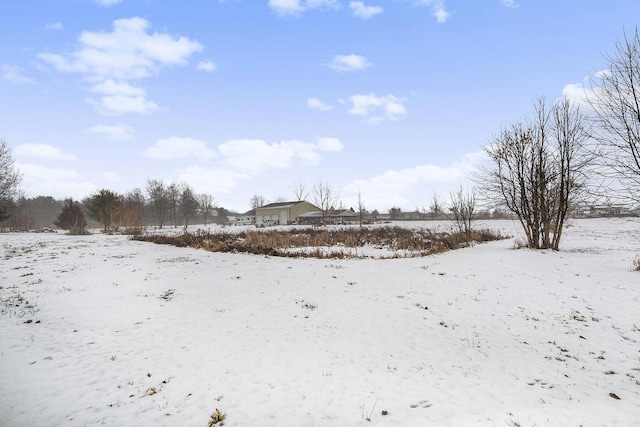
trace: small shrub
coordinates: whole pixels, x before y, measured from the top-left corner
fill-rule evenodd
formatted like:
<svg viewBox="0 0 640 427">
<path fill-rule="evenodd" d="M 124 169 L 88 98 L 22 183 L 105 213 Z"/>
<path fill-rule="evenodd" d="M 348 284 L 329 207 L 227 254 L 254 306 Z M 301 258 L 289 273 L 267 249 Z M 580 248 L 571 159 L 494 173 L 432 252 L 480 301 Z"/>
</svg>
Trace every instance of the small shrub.
<svg viewBox="0 0 640 427">
<path fill-rule="evenodd" d="M 208 423 L 208 427 L 212 427 L 219 424 L 220 426 L 224 425 L 224 420 L 226 419 L 227 415 L 226 413 L 222 413 L 219 409 L 216 408 L 214 412 L 210 415 L 210 419 Z"/>
<path fill-rule="evenodd" d="M 635 259 L 633 265 L 634 263 L 634 271 L 640 271 L 640 255 L 638 255 Z"/>
<path fill-rule="evenodd" d="M 134 236 L 135 235 L 142 235 L 144 231 L 145 230 L 141 227 L 137 226 L 132 226 L 134 227 L 126 227 L 122 229 L 121 230 L 121 234 Z"/>
<path fill-rule="evenodd" d="M 521 249 L 528 248 L 528 244 L 523 240 L 518 238 L 519 239 L 515 239 L 513 243 L 512 249 L 517 250 Z"/>
</svg>

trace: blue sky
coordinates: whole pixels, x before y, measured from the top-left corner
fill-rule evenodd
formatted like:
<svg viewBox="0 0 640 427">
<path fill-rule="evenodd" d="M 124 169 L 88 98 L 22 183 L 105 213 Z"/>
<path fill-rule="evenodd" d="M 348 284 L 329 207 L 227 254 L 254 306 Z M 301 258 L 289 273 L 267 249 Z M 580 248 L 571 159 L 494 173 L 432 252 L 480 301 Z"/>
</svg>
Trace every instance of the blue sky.
<svg viewBox="0 0 640 427">
<path fill-rule="evenodd" d="M 395 205 L 407 210 L 427 206 L 434 191 L 444 199 L 459 185 L 470 186 L 469 171 L 482 160 L 481 149 L 500 128 L 530 113 L 533 99 L 544 95 L 549 101 L 566 94 L 577 95 L 590 75 L 606 66 L 603 54 L 613 51 L 614 42 L 637 26 L 640 4 L 637 0 L 602 1 L 580 0 L 192 0 L 185 2 L 158 0 L 4 0 L 0 6 L 0 135 L 13 147 L 16 164 L 24 176 L 22 187 L 27 196 L 47 195 L 80 199 L 103 187 L 122 192 L 145 186 L 148 179 L 187 182 L 197 191 L 212 194 L 219 205 L 239 211 L 248 210 L 251 196 L 292 199 L 295 183 L 305 183 L 309 192 L 317 182 L 328 182 L 347 207 L 354 205 L 359 191 L 367 207 L 384 211 Z"/>
</svg>

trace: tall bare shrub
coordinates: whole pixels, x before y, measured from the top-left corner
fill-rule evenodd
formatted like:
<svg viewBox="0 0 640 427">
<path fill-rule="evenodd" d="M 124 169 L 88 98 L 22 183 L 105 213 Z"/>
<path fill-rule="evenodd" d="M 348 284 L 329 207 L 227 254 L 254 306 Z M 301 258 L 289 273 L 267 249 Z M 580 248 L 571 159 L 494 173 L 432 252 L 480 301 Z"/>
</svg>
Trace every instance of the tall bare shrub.
<svg viewBox="0 0 640 427">
<path fill-rule="evenodd" d="M 528 246 L 537 249 L 559 249 L 564 224 L 570 209 L 584 189 L 588 180 L 588 168 L 593 160 L 586 143 L 588 136 L 588 124 L 584 115 L 566 98 L 553 105 L 549 111 L 542 97 L 535 104 L 533 117 L 514 124 L 497 135 L 484 148 L 491 162 L 481 170 L 477 177 L 483 191 L 497 203 L 505 206 L 516 215 L 526 234 Z"/>
<path fill-rule="evenodd" d="M 615 43 L 615 52 L 605 57 L 608 63 L 607 69 L 597 73 L 591 80 L 592 89 L 587 101 L 595 113 L 593 135 L 600 144 L 606 166 L 615 173 L 616 178 L 620 180 L 628 191 L 628 195 L 636 202 L 640 201 L 640 37 L 637 27 L 635 33 L 629 37 L 625 32 L 623 39 Z"/>
</svg>

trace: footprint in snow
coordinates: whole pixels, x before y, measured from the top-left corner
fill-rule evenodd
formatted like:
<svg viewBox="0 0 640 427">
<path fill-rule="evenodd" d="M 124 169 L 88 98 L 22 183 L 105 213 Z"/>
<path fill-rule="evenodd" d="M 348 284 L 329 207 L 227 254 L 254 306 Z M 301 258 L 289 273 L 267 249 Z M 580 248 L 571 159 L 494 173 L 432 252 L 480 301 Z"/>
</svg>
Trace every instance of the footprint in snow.
<svg viewBox="0 0 640 427">
<path fill-rule="evenodd" d="M 419 403 L 409 405 L 412 408 L 428 408 L 432 406 L 432 404 L 427 400 L 422 400 L 418 402 Z"/>
</svg>

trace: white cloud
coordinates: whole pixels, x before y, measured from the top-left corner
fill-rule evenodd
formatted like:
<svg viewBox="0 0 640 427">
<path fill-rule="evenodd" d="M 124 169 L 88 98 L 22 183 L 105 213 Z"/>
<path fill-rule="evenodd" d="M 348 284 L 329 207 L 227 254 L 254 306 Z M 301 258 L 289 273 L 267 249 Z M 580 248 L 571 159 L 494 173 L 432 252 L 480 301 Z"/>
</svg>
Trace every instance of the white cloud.
<svg viewBox="0 0 640 427">
<path fill-rule="evenodd" d="M 198 192 L 205 192 L 211 194 L 229 194 L 232 190 L 238 186 L 238 182 L 249 177 L 232 170 L 224 168 L 210 167 L 205 167 L 198 165 L 194 165 L 185 168 L 177 169 L 176 174 L 179 181 L 188 182 Z"/>
<path fill-rule="evenodd" d="M 349 99 L 352 103 L 352 107 L 348 112 L 349 114 L 356 115 L 368 118 L 368 122 L 372 124 L 376 124 L 386 119 L 391 120 L 397 120 L 406 114 L 406 109 L 402 103 L 402 100 L 390 94 L 386 96 L 379 97 L 372 93 L 364 95 L 360 94 L 351 96 Z"/>
<path fill-rule="evenodd" d="M 229 140 L 219 145 L 215 151 L 208 148 L 204 142 L 190 139 L 173 137 L 158 142 L 143 153 L 144 157 L 171 160 L 187 159 L 195 160 L 195 163 L 176 170 L 174 174 L 178 180 L 189 182 L 197 190 L 217 194 L 227 194 L 242 181 L 276 170 L 284 170 L 300 166 L 304 167 L 317 166 L 321 163 L 326 153 L 338 153 L 344 149 L 340 139 L 329 137 L 319 137 L 313 142 L 305 142 L 297 140 L 291 140 L 274 143 L 269 143 L 259 139 L 247 139 Z M 207 160 L 204 164 L 203 159 Z"/>
<path fill-rule="evenodd" d="M 518 8 L 520 5 L 514 0 L 500 0 L 501 3 L 506 7 L 514 8 Z"/>
<path fill-rule="evenodd" d="M 354 16 L 363 19 L 369 19 L 374 16 L 383 12 L 385 10 L 381 7 L 377 6 L 366 6 L 363 2 L 359 1 L 353 1 L 349 3 L 349 7 L 352 11 Z"/>
<path fill-rule="evenodd" d="M 24 76 L 20 67 L 3 64 L 0 68 L 0 79 L 10 84 L 16 85 L 23 84 L 35 84 L 35 80 L 31 78 Z"/>
<path fill-rule="evenodd" d="M 51 22 L 53 23 L 48 23 L 45 25 L 45 29 L 48 30 L 58 31 L 63 29 L 63 24 L 60 22 Z"/>
<path fill-rule="evenodd" d="M 365 56 L 358 55 L 352 54 L 350 55 L 338 55 L 334 57 L 332 61 L 329 65 L 333 70 L 340 72 L 350 72 L 363 71 L 368 68 L 372 65 Z"/>
<path fill-rule="evenodd" d="M 106 115 L 121 115 L 129 113 L 136 113 L 144 115 L 149 115 L 159 110 L 158 105 L 153 102 L 148 100 L 143 96 L 113 95 L 115 96 L 106 96 L 101 99 L 99 103 L 92 102 L 100 113 Z"/>
<path fill-rule="evenodd" d="M 100 6 L 105 7 L 110 7 L 118 4 L 122 2 L 124 0 L 95 0 L 95 3 Z"/>
<path fill-rule="evenodd" d="M 323 7 L 328 8 L 340 8 L 338 0 L 306 0 L 306 7 L 310 9 L 323 8 Z"/>
<path fill-rule="evenodd" d="M 296 14 L 302 12 L 303 8 L 299 0 L 270 0 L 268 4 L 277 14 L 282 16 Z"/>
<path fill-rule="evenodd" d="M 88 132 L 95 134 L 102 135 L 111 140 L 124 141 L 128 141 L 133 139 L 134 130 L 130 127 L 126 125 L 122 124 L 116 125 L 100 125 L 94 126 L 88 129 Z"/>
<path fill-rule="evenodd" d="M 14 152 L 16 156 L 32 158 L 37 158 L 51 160 L 76 160 L 76 156 L 68 153 L 64 153 L 61 148 L 52 146 L 47 144 L 23 144 L 15 147 Z"/>
<path fill-rule="evenodd" d="M 197 66 L 197 70 L 208 72 L 212 72 L 216 71 L 217 67 L 215 63 L 211 61 L 207 60 L 208 61 L 200 61 Z"/>
<path fill-rule="evenodd" d="M 99 101 L 92 100 L 90 101 L 97 109 L 101 113 L 105 115 L 120 115 L 130 113 L 136 113 L 144 115 L 152 114 L 159 109 L 158 105 L 153 102 L 146 99 L 146 93 L 144 89 L 133 86 L 125 82 L 117 82 L 111 79 L 108 79 L 95 85 L 90 89 L 94 92 L 104 95 Z"/>
<path fill-rule="evenodd" d="M 446 22 L 450 15 L 450 13 L 446 11 L 444 0 L 418 0 L 418 5 L 430 6 L 432 11 L 432 15 L 437 18 L 436 19 L 438 23 L 442 23 Z"/>
<path fill-rule="evenodd" d="M 135 97 L 144 97 L 145 93 L 144 89 L 139 88 L 122 81 L 118 82 L 111 79 L 107 79 L 95 85 L 91 88 L 91 91 L 102 94 L 107 95 L 119 95 Z"/>
<path fill-rule="evenodd" d="M 430 164 L 419 165 L 415 167 L 398 170 L 388 170 L 381 174 L 370 178 L 353 181 L 342 190 L 353 195 L 363 194 L 370 206 L 389 207 L 396 205 L 403 206 L 416 198 L 412 196 L 407 197 L 408 194 L 415 192 L 414 190 L 438 186 L 448 187 L 452 189 L 464 179 L 486 158 L 483 151 L 466 154 L 461 161 L 445 166 Z"/>
<path fill-rule="evenodd" d="M 576 104 L 582 106 L 587 105 L 587 90 L 583 84 L 578 83 L 576 84 L 568 84 L 563 88 L 562 92 L 563 96 L 568 98 Z"/>
<path fill-rule="evenodd" d="M 80 200 L 95 190 L 95 186 L 88 182 L 79 181 L 79 175 L 75 170 L 60 168 L 50 168 L 28 163 L 20 163 L 16 162 L 16 166 L 23 175 L 23 180 L 21 184 L 21 188 L 29 198 L 44 195 L 51 196 L 57 199 L 63 199 L 69 197 Z"/>
<path fill-rule="evenodd" d="M 38 165 L 26 163 L 15 164 L 23 174 L 25 178 L 29 177 L 38 180 L 44 180 L 48 179 L 57 180 L 74 179 L 78 177 L 78 173 L 74 170 L 61 168 L 49 168 Z"/>
<path fill-rule="evenodd" d="M 156 104 L 147 100 L 143 90 L 131 86 L 130 81 L 156 76 L 162 67 L 185 65 L 192 54 L 204 50 L 201 44 L 186 37 L 174 37 L 165 33 L 148 33 L 149 22 L 141 18 L 117 19 L 113 24 L 113 32 L 83 32 L 78 39 L 80 45 L 78 49 L 66 55 L 44 53 L 37 55 L 40 59 L 62 72 L 82 73 L 93 85 L 92 90 L 97 93 L 108 94 L 99 102 L 94 102 L 103 113 L 122 114 L 132 112 L 144 114 L 152 113 L 158 109 Z"/>
<path fill-rule="evenodd" d="M 329 105 L 326 104 L 319 99 L 314 97 L 312 97 L 307 100 L 307 107 L 310 109 L 320 111 L 328 111 L 333 109 L 333 106 Z"/>
<path fill-rule="evenodd" d="M 171 137 L 169 138 L 157 141 L 154 145 L 142 153 L 144 157 L 158 159 L 168 160 L 194 158 L 205 160 L 216 158 L 216 153 L 212 150 L 208 148 L 206 142 L 190 138 Z"/>
<path fill-rule="evenodd" d="M 340 140 L 337 138 L 326 137 L 318 138 L 317 146 L 320 151 L 333 152 L 338 152 L 342 151 L 344 147 Z"/>
<path fill-rule="evenodd" d="M 307 143 L 297 140 L 292 140 L 269 144 L 262 140 L 231 140 L 219 145 L 219 153 L 223 163 L 228 167 L 239 172 L 252 175 L 257 175 L 269 169 L 282 169 L 289 168 L 300 162 L 311 165 L 318 165 L 322 159 L 321 152 L 330 151 L 342 151 L 342 145 L 339 140 L 332 138 L 319 138 L 316 143 Z"/>
<path fill-rule="evenodd" d="M 597 86 L 598 80 L 610 73 L 610 70 L 603 70 L 597 71 L 593 77 L 593 86 L 590 85 L 590 77 L 588 76 L 584 78 L 582 82 L 569 84 L 565 85 L 562 91 L 563 95 L 582 108 L 592 109 L 591 105 L 589 103 L 589 98 L 593 99 L 601 89 Z"/>
<path fill-rule="evenodd" d="M 298 15 L 307 10 L 322 8 L 340 8 L 339 4 L 337 0 L 269 0 L 268 6 L 277 14 L 281 16 L 287 16 Z"/>
</svg>

